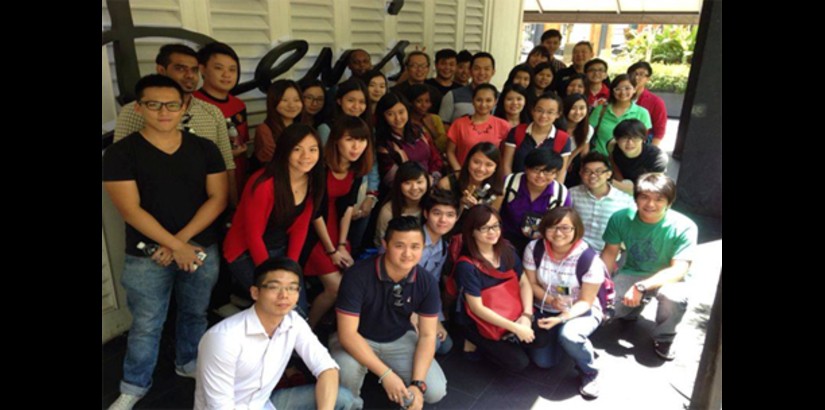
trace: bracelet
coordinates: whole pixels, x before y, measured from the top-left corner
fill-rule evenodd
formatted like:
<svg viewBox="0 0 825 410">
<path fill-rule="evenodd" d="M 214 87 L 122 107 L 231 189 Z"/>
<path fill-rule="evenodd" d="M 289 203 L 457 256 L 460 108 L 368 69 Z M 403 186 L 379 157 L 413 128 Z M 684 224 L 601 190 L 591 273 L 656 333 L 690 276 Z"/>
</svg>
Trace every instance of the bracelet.
<svg viewBox="0 0 825 410">
<path fill-rule="evenodd" d="M 338 246 L 339 247 L 346 247 L 346 242 L 341 242 L 343 243 L 339 243 Z"/>
<path fill-rule="evenodd" d="M 325 253 L 329 256 L 331 256 L 337 252 L 338 252 L 338 249 L 337 248 L 333 250 L 332 252 L 328 251 Z"/>
<path fill-rule="evenodd" d="M 521 316 L 525 317 L 532 321 L 533 319 L 533 315 L 531 314 L 529 314 L 525 312 L 526 313 L 522 313 Z"/>
<path fill-rule="evenodd" d="M 559 323 L 563 324 L 567 322 L 568 320 L 568 318 L 565 318 L 561 315 L 557 316 L 561 319 L 561 322 Z"/>
<path fill-rule="evenodd" d="M 382 383 L 383 378 L 387 376 L 388 374 L 392 372 L 392 369 L 388 367 L 388 369 L 379 377 L 378 382 L 379 384 L 383 384 Z"/>
</svg>

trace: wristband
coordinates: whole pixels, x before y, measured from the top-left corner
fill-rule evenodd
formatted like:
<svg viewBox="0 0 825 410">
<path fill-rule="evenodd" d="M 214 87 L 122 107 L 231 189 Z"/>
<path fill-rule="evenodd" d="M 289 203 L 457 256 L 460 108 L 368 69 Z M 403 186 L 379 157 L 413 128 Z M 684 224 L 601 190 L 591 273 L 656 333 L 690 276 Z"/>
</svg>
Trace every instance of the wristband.
<svg viewBox="0 0 825 410">
<path fill-rule="evenodd" d="M 379 377 L 378 382 L 379 384 L 383 384 L 382 383 L 383 378 L 387 376 L 388 374 L 392 372 L 392 369 L 388 367 L 388 369 Z"/>
</svg>

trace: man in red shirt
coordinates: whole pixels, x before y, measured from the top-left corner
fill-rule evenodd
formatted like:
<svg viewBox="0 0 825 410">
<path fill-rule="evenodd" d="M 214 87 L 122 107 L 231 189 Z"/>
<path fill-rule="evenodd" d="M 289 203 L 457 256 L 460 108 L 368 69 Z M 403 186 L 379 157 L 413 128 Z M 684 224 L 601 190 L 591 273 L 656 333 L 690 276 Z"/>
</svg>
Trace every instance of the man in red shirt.
<svg viewBox="0 0 825 410">
<path fill-rule="evenodd" d="M 648 110 L 652 125 L 652 142 L 651 135 L 648 135 L 648 141 L 654 145 L 659 146 L 665 135 L 668 116 L 665 104 L 662 99 L 645 88 L 652 74 L 652 68 L 648 62 L 640 61 L 628 67 L 627 73 L 636 83 L 636 104 Z"/>
</svg>

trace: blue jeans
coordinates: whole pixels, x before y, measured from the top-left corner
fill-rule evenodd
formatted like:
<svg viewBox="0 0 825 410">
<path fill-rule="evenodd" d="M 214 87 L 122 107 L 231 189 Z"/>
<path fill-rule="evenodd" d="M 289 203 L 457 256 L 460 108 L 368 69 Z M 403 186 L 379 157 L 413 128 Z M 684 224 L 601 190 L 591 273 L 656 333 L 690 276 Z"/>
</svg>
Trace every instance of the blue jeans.
<svg viewBox="0 0 825 410">
<path fill-rule="evenodd" d="M 232 274 L 233 281 L 240 290 L 244 290 L 242 294 L 238 295 L 251 300 L 249 289 L 254 283 L 254 277 L 255 265 L 248 251 L 245 252 L 234 261 L 229 264 L 229 268 Z M 303 275 L 300 275 L 300 291 L 298 303 L 295 309 L 300 315 L 306 319 L 308 317 L 309 307 Z M 285 256 L 286 248 L 282 247 L 273 250 L 269 250 L 269 258 Z"/>
<path fill-rule="evenodd" d="M 454 343 L 450 336 L 448 334 L 443 343 L 440 339 L 436 338 L 436 355 L 444 355 L 448 353 L 452 348 Z"/>
<path fill-rule="evenodd" d="M 316 410 L 315 385 L 313 384 L 294 387 L 281 389 L 275 389 L 271 395 L 270 400 L 277 409 L 302 410 Z M 339 386 L 334 409 L 339 410 L 349 410 L 353 404 L 353 397 L 349 390 Z"/>
<path fill-rule="evenodd" d="M 414 356 L 417 344 L 418 338 L 415 332 L 410 330 L 397 340 L 386 343 L 381 343 L 366 339 L 367 344 L 371 347 L 376 356 L 388 366 L 408 385 L 411 381 Z M 329 338 L 329 351 L 333 358 L 339 364 L 340 385 L 350 390 L 354 398 L 353 409 L 362 409 L 364 404 L 360 395 L 364 379 L 369 370 L 344 350 L 338 338 L 337 331 Z M 428 386 L 427 391 L 424 395 L 424 402 L 430 404 L 439 402 L 447 393 L 446 387 L 447 381 L 445 376 L 437 361 L 433 359 L 424 381 Z"/>
<path fill-rule="evenodd" d="M 218 245 L 214 244 L 204 249 L 208 256 L 202 265 L 193 274 L 181 271 L 174 262 L 166 267 L 161 267 L 148 257 L 125 256 L 125 265 L 121 282 L 126 291 L 127 303 L 133 319 L 127 341 L 127 349 L 120 388 L 121 392 L 141 396 L 145 395 L 152 383 L 152 376 L 157 360 L 162 330 L 166 318 L 171 295 L 174 288 L 177 305 L 175 365 L 185 372 L 194 372 L 196 367 L 197 350 L 200 339 L 207 329 L 207 310 L 212 290 L 218 277 L 220 255 Z"/>
<path fill-rule="evenodd" d="M 580 316 L 558 325 L 549 330 L 542 329 L 535 326 L 536 338 L 533 343 L 527 345 L 530 358 L 539 368 L 551 368 L 559 362 L 563 353 L 569 355 L 581 372 L 591 375 L 599 372 L 595 362 L 595 352 L 589 337 L 598 327 L 602 320 L 604 314 L 598 309 L 592 309 L 589 313 Z M 537 313 L 535 318 L 554 316 L 554 314 L 543 314 Z M 599 303 L 597 299 L 594 303 Z"/>
</svg>

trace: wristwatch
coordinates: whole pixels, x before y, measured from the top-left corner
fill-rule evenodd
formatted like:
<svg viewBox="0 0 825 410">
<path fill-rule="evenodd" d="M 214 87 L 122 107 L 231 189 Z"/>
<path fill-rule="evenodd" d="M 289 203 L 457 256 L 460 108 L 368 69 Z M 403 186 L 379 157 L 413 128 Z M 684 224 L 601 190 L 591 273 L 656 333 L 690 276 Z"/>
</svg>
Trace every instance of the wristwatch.
<svg viewBox="0 0 825 410">
<path fill-rule="evenodd" d="M 639 282 L 640 283 L 636 283 L 634 286 L 639 293 L 643 294 L 645 293 L 647 289 L 645 285 Z"/>
<path fill-rule="evenodd" d="M 411 386 L 415 386 L 423 393 L 421 394 L 425 394 L 427 390 L 427 386 L 425 382 L 421 380 L 412 380 L 410 384 Z"/>
</svg>

